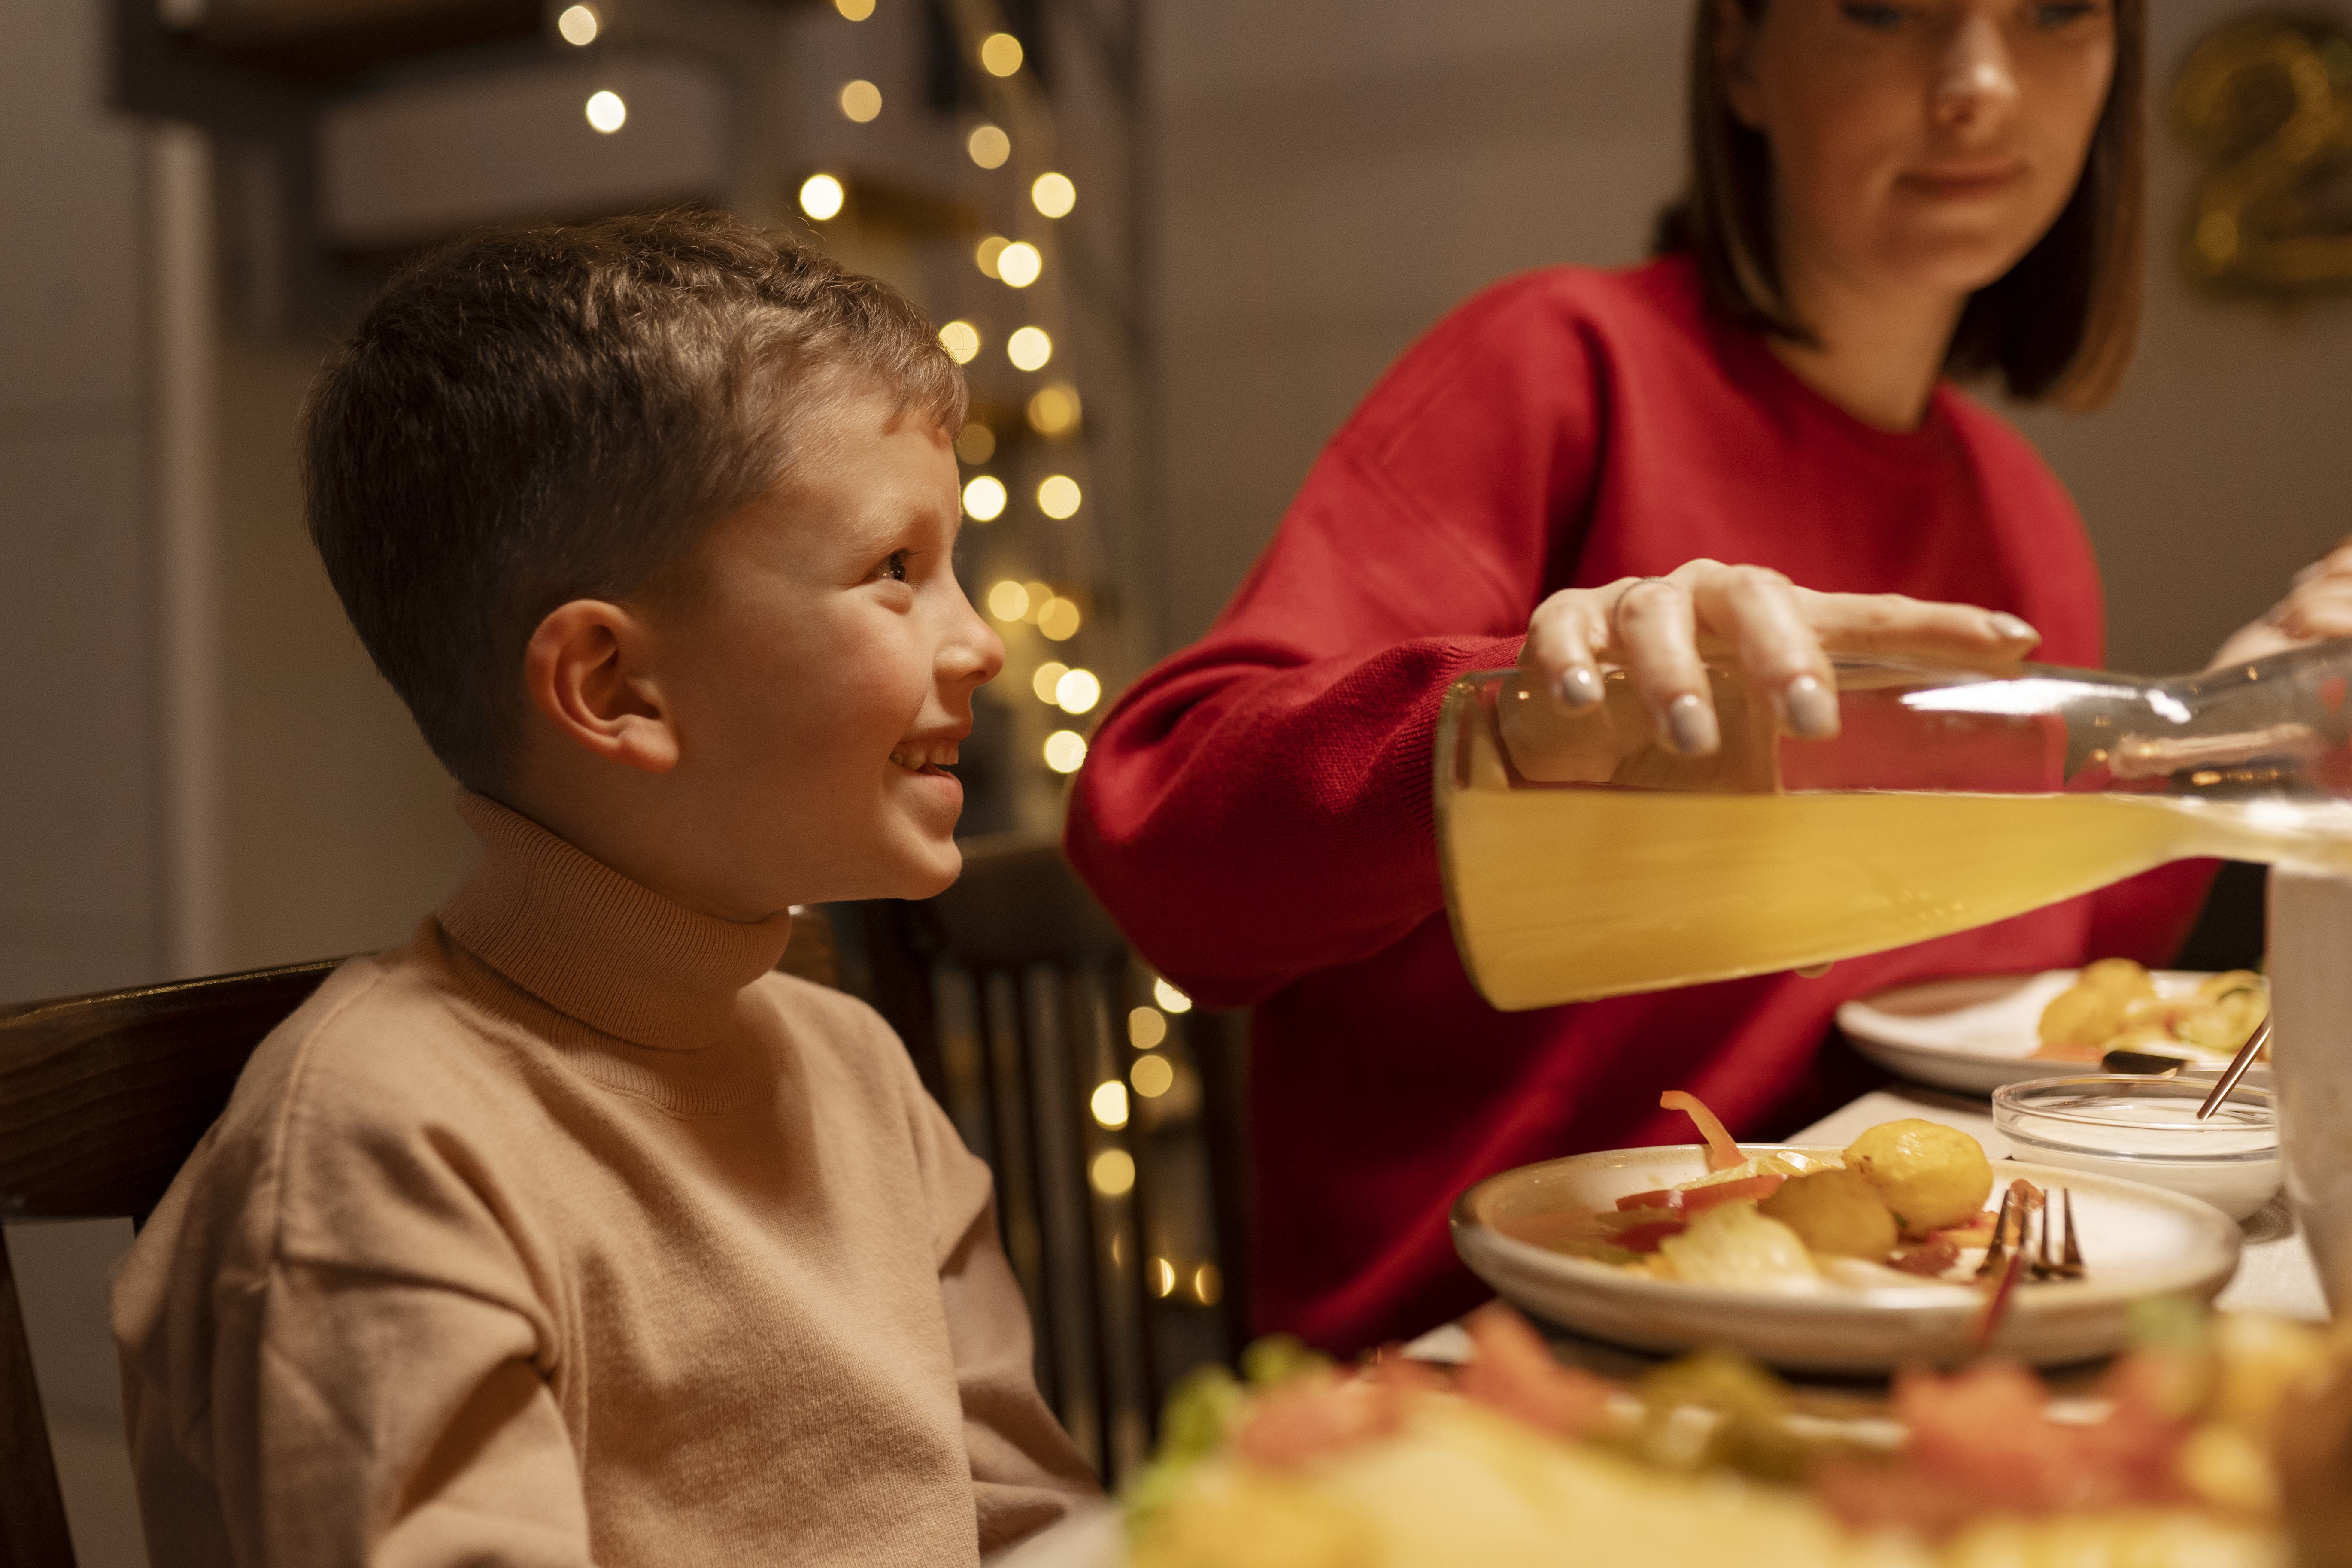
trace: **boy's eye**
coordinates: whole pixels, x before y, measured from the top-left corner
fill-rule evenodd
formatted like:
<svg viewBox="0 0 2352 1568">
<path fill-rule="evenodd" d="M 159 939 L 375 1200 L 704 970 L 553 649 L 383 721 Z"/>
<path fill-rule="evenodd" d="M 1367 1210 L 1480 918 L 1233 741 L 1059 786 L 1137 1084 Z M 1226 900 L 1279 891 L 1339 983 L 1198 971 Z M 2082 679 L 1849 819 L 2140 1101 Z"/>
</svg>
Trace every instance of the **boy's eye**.
<svg viewBox="0 0 2352 1568">
<path fill-rule="evenodd" d="M 908 575 L 908 563 L 912 552 L 903 550 L 891 552 L 876 569 L 875 577 L 904 582 Z"/>
<path fill-rule="evenodd" d="M 1876 0 L 1842 0 L 1841 12 L 1850 21 L 1873 30 L 1889 32 L 1899 29 L 1905 18 L 1904 9 L 1897 5 L 1880 3 Z"/>
</svg>

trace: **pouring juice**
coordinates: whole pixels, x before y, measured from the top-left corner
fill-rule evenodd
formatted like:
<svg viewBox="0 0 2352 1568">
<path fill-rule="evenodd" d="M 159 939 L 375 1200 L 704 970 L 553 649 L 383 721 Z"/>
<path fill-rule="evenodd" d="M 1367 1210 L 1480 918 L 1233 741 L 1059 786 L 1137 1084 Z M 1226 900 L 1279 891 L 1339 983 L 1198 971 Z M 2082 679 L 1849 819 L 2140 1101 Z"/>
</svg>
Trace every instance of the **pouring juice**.
<svg viewBox="0 0 2352 1568">
<path fill-rule="evenodd" d="M 1793 968 L 1904 945 L 2024 912 L 2185 857 L 2210 856 L 2352 870 L 2352 721 L 2340 718 L 2352 647 L 2339 643 L 2214 676 L 2168 683 L 2030 668 L 2006 679 L 1877 662 L 1840 665 L 1843 734 L 1832 742 L 1800 742 L 1775 734 L 1769 713 L 1727 671 L 1715 672 L 1724 750 L 1696 763 L 1654 746 L 1631 691 L 1616 679 L 1602 708 L 1573 719 L 1517 685 L 1514 672 L 1471 678 L 1450 695 L 1437 745 L 1439 829 L 1450 916 L 1466 969 L 1490 1003 L 1507 1010 Z"/>
</svg>

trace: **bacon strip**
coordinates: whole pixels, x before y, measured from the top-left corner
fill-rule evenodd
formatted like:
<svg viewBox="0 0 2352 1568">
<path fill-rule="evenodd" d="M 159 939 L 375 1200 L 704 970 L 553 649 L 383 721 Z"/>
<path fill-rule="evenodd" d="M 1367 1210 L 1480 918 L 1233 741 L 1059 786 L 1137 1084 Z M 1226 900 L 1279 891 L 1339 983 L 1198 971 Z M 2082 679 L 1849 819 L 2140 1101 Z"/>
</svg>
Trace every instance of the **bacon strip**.
<svg viewBox="0 0 2352 1568">
<path fill-rule="evenodd" d="M 1727 1170 L 1744 1163 L 1746 1158 L 1719 1119 L 1694 1095 L 1678 1089 L 1663 1092 L 1659 1103 L 1662 1109 L 1685 1111 L 1696 1125 L 1707 1146 L 1706 1164 L 1710 1171 Z"/>
</svg>

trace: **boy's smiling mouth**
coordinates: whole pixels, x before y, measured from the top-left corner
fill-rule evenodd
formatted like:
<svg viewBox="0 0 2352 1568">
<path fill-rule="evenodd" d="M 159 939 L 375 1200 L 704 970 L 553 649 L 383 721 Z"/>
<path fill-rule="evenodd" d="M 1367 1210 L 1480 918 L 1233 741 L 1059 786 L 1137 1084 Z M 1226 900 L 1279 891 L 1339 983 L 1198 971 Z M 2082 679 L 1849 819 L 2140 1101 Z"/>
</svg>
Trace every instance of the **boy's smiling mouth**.
<svg viewBox="0 0 2352 1568">
<path fill-rule="evenodd" d="M 890 763 L 912 772 L 940 772 L 959 760 L 959 745 L 955 741 L 928 742 L 904 742 L 890 754 Z"/>
</svg>

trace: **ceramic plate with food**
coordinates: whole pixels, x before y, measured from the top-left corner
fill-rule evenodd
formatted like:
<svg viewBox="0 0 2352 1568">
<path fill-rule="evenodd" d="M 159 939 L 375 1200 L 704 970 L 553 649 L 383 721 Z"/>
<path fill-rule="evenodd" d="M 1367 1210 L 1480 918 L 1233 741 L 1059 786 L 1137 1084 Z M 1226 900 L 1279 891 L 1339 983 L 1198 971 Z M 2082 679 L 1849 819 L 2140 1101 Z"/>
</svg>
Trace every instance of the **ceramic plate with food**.
<svg viewBox="0 0 2352 1568">
<path fill-rule="evenodd" d="M 1844 1150 L 1734 1144 L 1688 1096 L 1669 1095 L 1701 1121 L 1707 1144 L 1597 1152 L 1517 1168 L 1470 1188 L 1453 1210 L 1454 1240 L 1464 1260 L 1502 1296 L 1540 1318 L 1591 1337 L 1653 1352 L 1728 1346 L 1784 1368 L 1870 1373 L 1913 1363 L 1955 1363 L 1983 1348 L 1989 1302 L 2000 1278 L 2012 1282 L 1990 1324 L 1990 1348 L 2042 1365 L 2109 1354 L 2126 1343 L 2130 1303 L 2158 1294 L 2211 1299 L 2235 1272 L 2241 1232 L 2210 1205 L 2131 1182 L 2008 1160 L 1993 1169 L 1972 1138 L 1936 1123 L 1908 1120 L 1869 1130 Z M 2071 1279 L 2016 1273 L 2018 1252 L 2067 1261 L 2065 1248 L 2041 1244 L 2041 1227 L 2066 1213 L 2080 1265 Z M 1998 1234 L 1993 1216 L 2011 1199 L 2035 1217 Z"/>
<path fill-rule="evenodd" d="M 2095 1070 L 2109 1049 L 2179 1061 L 2186 1075 L 2219 1070 L 2267 1010 L 2267 990 L 2261 977 L 2245 972 L 2149 971 L 2121 960 L 2036 974 L 1971 976 L 1916 984 L 1844 1004 L 1836 1015 L 1839 1026 L 1863 1056 L 1910 1080 L 1983 1095 L 2011 1083 L 2076 1070 Z M 2258 1062 L 2249 1081 L 2264 1086 L 2268 1068 Z"/>
</svg>

